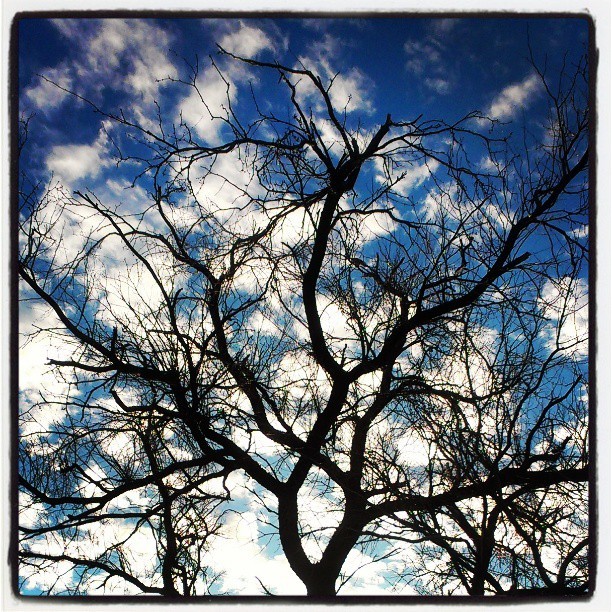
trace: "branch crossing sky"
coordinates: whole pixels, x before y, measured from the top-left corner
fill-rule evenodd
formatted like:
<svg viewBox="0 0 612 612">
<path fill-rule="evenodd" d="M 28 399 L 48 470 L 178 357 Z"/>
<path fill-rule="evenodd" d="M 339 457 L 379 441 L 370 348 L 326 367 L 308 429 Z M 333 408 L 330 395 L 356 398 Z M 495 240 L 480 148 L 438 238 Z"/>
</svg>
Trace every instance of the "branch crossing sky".
<svg viewBox="0 0 612 612">
<path fill-rule="evenodd" d="M 529 46 L 537 63 L 553 73 L 560 64 L 586 51 L 589 23 L 584 19 L 466 18 L 395 18 L 296 19 L 292 18 L 176 19 L 24 19 L 19 26 L 19 84 L 21 111 L 27 115 L 34 113 L 27 166 L 50 172 L 66 185 L 93 188 L 107 181 L 107 170 L 116 182 L 121 175 L 112 166 L 108 137 L 102 121 L 91 114 L 92 109 L 50 82 L 84 96 L 104 108 L 123 109 L 137 119 L 154 116 L 156 100 L 164 113 L 178 118 L 181 110 L 185 119 L 193 124 L 198 135 L 212 141 L 220 137 L 189 88 L 172 86 L 168 79 L 186 78 L 197 63 L 208 105 L 213 109 L 224 101 L 225 85 L 211 65 L 211 55 L 234 87 L 233 95 L 238 113 L 248 104 L 241 95 L 253 81 L 256 95 L 265 99 L 265 76 L 217 57 L 215 43 L 236 54 L 293 65 L 301 61 L 328 79 L 338 72 L 332 91 L 332 102 L 366 127 L 378 126 L 390 112 L 395 120 L 418 117 L 454 119 L 476 109 L 508 123 L 523 115 L 532 118 L 545 110 L 543 91 L 531 65 Z"/>
</svg>

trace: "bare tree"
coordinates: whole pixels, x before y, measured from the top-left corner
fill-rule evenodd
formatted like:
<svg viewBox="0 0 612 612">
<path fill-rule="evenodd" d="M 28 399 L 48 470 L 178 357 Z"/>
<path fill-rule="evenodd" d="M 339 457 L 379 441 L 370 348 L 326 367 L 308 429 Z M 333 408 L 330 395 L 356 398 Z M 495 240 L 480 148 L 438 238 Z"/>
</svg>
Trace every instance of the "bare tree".
<svg viewBox="0 0 612 612">
<path fill-rule="evenodd" d="M 287 105 L 284 115 L 252 99 L 257 118 L 248 122 L 233 109 L 229 83 L 224 113 L 210 118 L 222 127 L 220 144 L 203 143 L 185 120 L 173 125 L 160 115 L 145 125 L 122 111 L 106 111 L 84 100 L 109 123 L 119 162 L 137 166 L 134 185 L 148 194 L 138 208 L 107 201 L 84 189 L 69 195 L 56 186 L 21 188 L 19 273 L 25 299 L 48 307 L 55 323 L 34 331 L 60 337 L 63 349 L 49 364 L 65 384 L 60 398 L 44 392 L 27 406 L 61 410 L 63 419 L 43 434 L 28 427 L 28 410 L 22 416 L 20 467 L 21 514 L 37 517 L 21 527 L 21 563 L 73 572 L 70 587 L 52 586 L 48 592 L 90 592 L 110 581 L 132 592 L 184 595 L 209 593 L 217 577 L 208 566 L 208 541 L 223 530 L 231 475 L 243 474 L 278 537 L 287 561 L 312 596 L 334 596 L 351 577 L 346 561 L 352 550 L 363 550 L 370 559 L 394 559 L 395 585 L 409 583 L 425 594 L 575 593 L 588 591 L 586 490 L 588 474 L 585 344 L 574 321 L 585 314 L 584 267 L 588 250 L 577 234 L 588 218 L 588 112 L 585 62 L 553 84 L 541 73 L 552 111 L 544 139 L 525 134 L 525 150 L 514 151 L 485 116 L 475 112 L 455 121 L 386 118 L 371 132 L 348 120 L 331 100 L 332 85 L 308 69 L 242 58 L 220 49 L 224 57 L 276 75 Z M 426 195 L 410 189 L 412 169 L 419 168 L 436 186 Z M 195 72 L 174 85 L 191 89 L 208 109 Z M 154 548 L 139 556 L 135 542 L 146 529 Z M 114 541 L 102 541 L 105 524 L 119 524 Z M 470 162 L 475 147 L 490 161 L 486 167 Z M 323 512 L 313 512 L 307 500 L 316 499 Z"/>
</svg>

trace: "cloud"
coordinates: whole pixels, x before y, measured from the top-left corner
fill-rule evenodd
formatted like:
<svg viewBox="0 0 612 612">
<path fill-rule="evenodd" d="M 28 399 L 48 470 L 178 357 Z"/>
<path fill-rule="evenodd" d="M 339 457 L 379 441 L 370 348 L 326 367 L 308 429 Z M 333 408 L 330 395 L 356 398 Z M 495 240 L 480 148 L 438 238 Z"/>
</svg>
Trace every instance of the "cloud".
<svg viewBox="0 0 612 612">
<path fill-rule="evenodd" d="M 213 572 L 222 574 L 221 590 L 229 594 L 246 595 L 263 595 L 262 584 L 277 594 L 288 595 L 305 595 L 305 587 L 292 570 L 285 556 L 272 545 L 267 547 L 260 538 L 261 519 L 271 520 L 263 508 L 260 499 L 249 491 L 252 484 L 243 473 L 233 472 L 226 481 L 226 485 L 232 493 L 231 511 L 227 515 L 220 533 L 209 539 L 210 547 L 207 552 L 207 563 Z M 267 503 L 275 504 L 275 500 L 268 495 L 264 494 Z"/>
<path fill-rule="evenodd" d="M 507 86 L 494 98 L 486 113 L 487 116 L 493 119 L 506 120 L 511 119 L 517 115 L 519 111 L 527 107 L 541 90 L 542 83 L 537 74 L 533 73 L 521 81 Z"/>
<path fill-rule="evenodd" d="M 404 50 L 408 58 L 406 65 L 409 70 L 417 75 L 421 75 L 428 69 L 432 69 L 438 71 L 442 70 L 442 57 L 441 52 L 443 48 L 442 44 L 433 37 L 429 36 L 424 41 L 408 40 L 404 45 Z"/>
<path fill-rule="evenodd" d="M 149 20 L 121 19 L 82 20 L 78 19 L 56 19 L 51 21 L 73 50 L 72 58 L 46 70 L 44 76 L 63 87 L 76 90 L 79 94 L 92 98 L 99 98 L 102 83 L 133 97 L 131 108 L 139 119 L 145 118 L 144 109 L 158 97 L 162 84 L 158 80 L 178 75 L 176 69 L 168 56 L 168 49 L 172 39 L 169 33 Z M 65 98 L 65 94 L 39 76 L 30 87 L 25 89 L 25 96 L 37 110 L 47 110 L 59 107 Z M 119 72 L 122 78 L 116 78 Z"/>
<path fill-rule="evenodd" d="M 25 97 L 38 109 L 53 109 L 59 107 L 64 101 L 69 94 L 62 89 L 70 90 L 73 86 L 73 81 L 66 68 L 53 68 L 45 71 L 46 80 L 40 77 L 36 80 L 36 84 L 25 90 Z"/>
<path fill-rule="evenodd" d="M 421 163 L 416 162 L 412 163 L 407 162 L 403 165 L 397 164 L 385 164 L 382 158 L 378 157 L 374 161 L 376 171 L 375 178 L 379 184 L 384 184 L 388 182 L 393 182 L 393 190 L 401 195 L 406 196 L 413 190 L 421 186 L 434 174 L 440 165 L 438 161 L 434 160 L 426 160 Z"/>
<path fill-rule="evenodd" d="M 571 234 L 574 238 L 579 239 L 584 239 L 588 237 L 589 233 L 589 229 L 588 225 L 583 225 L 571 231 Z"/>
<path fill-rule="evenodd" d="M 236 99 L 236 87 L 234 83 L 227 83 L 213 67 L 208 67 L 197 76 L 196 83 L 197 90 L 193 90 L 177 104 L 177 115 L 201 138 L 207 143 L 212 146 L 220 144 L 222 131 L 226 124 L 224 120 L 227 116 L 228 101 L 233 104 Z"/>
<path fill-rule="evenodd" d="M 543 287 L 539 302 L 540 307 L 544 315 L 549 321 L 542 334 L 550 351 L 559 348 L 568 352 L 578 358 L 588 356 L 588 282 L 584 279 L 574 280 L 569 277 L 560 277 L 562 278 L 548 280 Z"/>
<path fill-rule="evenodd" d="M 371 596 L 382 595 L 389 595 L 388 585 L 384 572 L 389 570 L 388 564 L 384 562 L 377 562 L 376 558 L 354 548 L 349 554 L 343 567 L 343 574 L 352 576 L 351 580 L 341 588 L 340 595 L 367 595 Z"/>
<path fill-rule="evenodd" d="M 515 215 L 510 211 L 506 210 L 495 204 L 488 204 L 483 211 L 484 215 L 498 228 L 504 232 L 508 232 L 511 228 L 515 220 Z"/>
<path fill-rule="evenodd" d="M 431 21 L 432 28 L 437 35 L 447 35 L 460 23 L 459 19 L 455 18 L 442 18 L 440 19 L 436 19 Z"/>
<path fill-rule="evenodd" d="M 253 58 L 265 49 L 273 49 L 272 42 L 266 33 L 262 30 L 252 26 L 246 25 L 241 20 L 237 29 L 224 35 L 219 41 L 219 45 L 227 51 L 236 55 L 247 58 Z"/>
<path fill-rule="evenodd" d="M 223 139 L 222 134 L 227 125 L 228 109 L 230 105 L 234 107 L 239 104 L 238 95 L 238 90 L 240 86 L 258 81 L 256 75 L 242 63 L 228 58 L 229 62 L 221 60 L 217 62 L 222 74 L 212 65 L 200 71 L 195 80 L 195 88 L 191 88 L 188 94 L 178 101 L 176 107 L 176 122 L 182 121 L 210 146 L 219 145 Z"/>
<path fill-rule="evenodd" d="M 480 161 L 478 165 L 483 170 L 488 171 L 492 171 L 496 170 L 499 171 L 501 165 L 498 161 L 487 155 L 485 155 Z"/>
<path fill-rule="evenodd" d="M 49 399 L 63 398 L 69 391 L 69 382 L 49 365 L 48 359 L 66 359 L 70 357 L 73 348 L 68 335 L 58 333 L 54 334 L 39 330 L 58 328 L 60 324 L 54 312 L 39 301 L 25 301 L 20 304 L 19 319 L 20 346 L 19 351 L 19 393 L 20 415 L 19 430 L 23 440 L 27 437 L 45 436 L 53 425 L 62 422 L 66 415 L 65 410 L 60 404 L 44 401 L 43 397 Z M 32 447 L 32 452 L 42 453 L 52 448 L 48 445 L 35 443 Z M 24 299 L 33 297 L 23 282 L 20 288 L 23 293 Z"/>
<path fill-rule="evenodd" d="M 69 186 L 78 179 L 98 177 L 102 169 L 112 165 L 112 159 L 107 152 L 108 137 L 103 127 L 92 144 L 79 144 L 57 145 L 52 148 L 45 161 L 47 169 L 65 186 Z"/>
<path fill-rule="evenodd" d="M 350 112 L 357 110 L 362 110 L 366 112 L 373 112 L 374 108 L 371 99 L 368 98 L 368 92 L 371 85 L 369 79 L 358 68 L 353 68 L 345 75 L 339 74 L 334 78 L 333 85 L 330 91 L 332 105 L 336 111 L 341 111 L 345 109 Z"/>
<path fill-rule="evenodd" d="M 445 94 L 449 93 L 451 88 L 451 84 L 449 80 L 441 78 L 435 78 L 427 77 L 424 81 L 425 85 L 439 94 Z"/>
<path fill-rule="evenodd" d="M 187 125 L 209 144 L 214 146 L 221 142 L 223 129 L 226 125 L 229 104 L 236 105 L 238 89 L 241 85 L 257 81 L 256 75 L 244 64 L 226 57 L 221 57 L 217 62 L 223 76 L 212 64 L 199 73 L 195 83 L 196 87 L 177 103 L 177 113 Z M 222 48 L 229 52 L 245 58 L 253 58 L 265 50 L 273 48 L 272 40 L 263 30 L 240 21 L 237 26 L 221 35 L 219 43 Z"/>
<path fill-rule="evenodd" d="M 452 90 L 453 80 L 448 69 L 448 60 L 444 57 L 447 47 L 443 41 L 455 27 L 457 21 L 452 19 L 435 19 L 426 21 L 429 34 L 422 39 L 410 39 L 405 42 L 404 49 L 406 56 L 406 68 L 409 72 L 418 77 L 426 76 L 422 81 L 426 88 L 440 95 L 446 95 Z"/>
<path fill-rule="evenodd" d="M 456 218 L 458 214 L 459 203 L 458 205 L 459 191 L 458 186 L 452 182 L 448 182 L 435 189 L 430 190 L 422 202 L 420 212 L 426 221 L 434 221 L 440 216 L 452 218 Z"/>
<path fill-rule="evenodd" d="M 333 64 L 337 59 L 341 50 L 341 42 L 330 34 L 326 34 L 311 45 L 308 53 L 299 57 L 297 68 L 301 69 L 305 67 L 326 80 L 330 87 L 329 92 L 330 100 L 335 111 L 341 113 L 345 111 L 349 113 L 357 111 L 372 113 L 375 109 L 371 97 L 375 84 L 359 68 L 353 67 L 344 71 L 339 71 L 337 65 Z M 300 102 L 316 100 L 320 101 L 314 85 L 306 78 L 300 80 L 297 89 Z M 316 109 L 323 110 L 323 105 L 319 104 Z"/>
</svg>

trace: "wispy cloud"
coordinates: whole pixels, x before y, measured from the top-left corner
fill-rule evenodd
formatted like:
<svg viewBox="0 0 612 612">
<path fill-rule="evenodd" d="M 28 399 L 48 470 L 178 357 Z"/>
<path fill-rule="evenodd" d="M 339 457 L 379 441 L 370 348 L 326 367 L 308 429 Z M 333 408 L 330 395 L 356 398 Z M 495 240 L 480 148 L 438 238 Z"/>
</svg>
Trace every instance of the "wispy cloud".
<svg viewBox="0 0 612 612">
<path fill-rule="evenodd" d="M 432 21 L 432 28 L 434 32 L 438 35 L 448 35 L 460 22 L 460 18 L 442 18 L 440 19 L 436 19 Z"/>
<path fill-rule="evenodd" d="M 72 76 L 65 67 L 47 69 L 45 73 L 45 78 L 37 77 L 36 84 L 25 90 L 24 95 L 36 109 L 54 109 L 60 106 L 68 95 L 65 90 L 70 90 L 73 85 L 73 81 Z"/>
<path fill-rule="evenodd" d="M 432 70 L 439 71 L 443 69 L 442 62 L 442 53 L 443 45 L 433 37 L 429 36 L 424 41 L 408 40 L 404 45 L 404 50 L 408 58 L 406 64 L 408 70 L 419 76 L 423 74 L 426 70 Z"/>
<path fill-rule="evenodd" d="M 537 74 L 533 73 L 521 81 L 507 86 L 493 99 L 486 113 L 488 117 L 493 119 L 506 120 L 514 118 L 520 111 L 528 106 L 535 98 L 542 88 L 542 83 Z"/>
<path fill-rule="evenodd" d="M 223 77 L 212 64 L 201 71 L 197 76 L 195 89 L 179 101 L 177 107 L 183 120 L 202 138 L 212 145 L 219 143 L 227 114 L 228 102 L 236 104 L 238 88 L 241 84 L 258 81 L 256 75 L 243 64 L 236 61 L 224 61 L 223 57 L 217 61 Z M 244 58 L 254 58 L 266 50 L 273 50 L 276 40 L 263 30 L 255 26 L 240 21 L 234 26 L 229 27 L 227 23 L 222 23 L 217 35 L 218 43 L 224 50 Z"/>
<path fill-rule="evenodd" d="M 406 69 L 415 76 L 422 77 L 428 75 L 423 81 L 424 85 L 429 89 L 441 95 L 448 94 L 451 90 L 453 85 L 445 57 L 446 47 L 444 40 L 456 26 L 458 20 L 450 19 L 437 19 L 426 22 L 430 33 L 422 39 L 417 40 L 413 39 L 407 40 L 404 45 L 404 51 L 406 55 Z"/>
<path fill-rule="evenodd" d="M 163 85 L 161 79 L 177 76 L 177 71 L 169 56 L 169 47 L 173 38 L 169 32 L 147 20 L 104 19 L 100 20 L 57 19 L 52 22 L 67 42 L 74 50 L 71 61 L 61 63 L 46 70 L 44 76 L 62 87 L 75 90 L 79 94 L 99 99 L 102 83 L 118 92 L 130 95 L 133 100 L 132 109 L 138 118 L 144 117 L 144 109 L 153 103 Z M 25 92 L 25 97 L 33 106 L 35 110 L 48 110 L 61 106 L 66 94 L 39 76 Z"/>
<path fill-rule="evenodd" d="M 316 73 L 323 78 L 332 83 L 329 93 L 332 105 L 337 112 L 351 112 L 360 111 L 369 113 L 374 111 L 371 93 L 374 88 L 374 83 L 357 66 L 340 72 L 337 59 L 341 49 L 341 41 L 329 34 L 325 34 L 322 38 L 312 44 L 308 53 L 299 57 L 300 68 L 304 66 L 310 67 Z M 303 99 L 313 98 L 314 86 L 302 79 L 300 83 L 298 92 Z"/>
<path fill-rule="evenodd" d="M 559 277 L 561 278 L 548 280 L 543 288 L 539 302 L 542 313 L 549 320 L 540 335 L 545 339 L 547 347 L 551 350 L 559 348 L 568 352 L 577 358 L 582 358 L 588 355 L 588 282 L 583 279 L 572 279 L 568 277 Z"/>
<path fill-rule="evenodd" d="M 441 78 L 434 78 L 427 77 L 424 81 L 425 85 L 439 94 L 446 94 L 450 92 L 451 88 L 451 84 L 448 80 Z"/>
</svg>

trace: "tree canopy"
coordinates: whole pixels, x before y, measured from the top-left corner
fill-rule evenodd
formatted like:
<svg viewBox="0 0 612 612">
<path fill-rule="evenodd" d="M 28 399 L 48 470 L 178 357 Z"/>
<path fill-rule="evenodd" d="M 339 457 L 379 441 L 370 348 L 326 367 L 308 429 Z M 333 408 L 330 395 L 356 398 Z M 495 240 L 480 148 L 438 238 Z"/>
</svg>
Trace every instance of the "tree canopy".
<svg viewBox="0 0 612 612">
<path fill-rule="evenodd" d="M 46 68 L 20 92 L 19 257 L 22 338 L 19 410 L 19 571 L 20 591 L 27 594 L 150 594 L 177 596 L 220 594 L 309 594 L 563 595 L 589 593 L 588 341 L 589 101 L 587 49 L 564 48 L 551 60 L 525 41 L 523 76 L 469 110 L 448 103 L 442 116 L 411 100 L 411 89 L 429 87 L 428 95 L 444 96 L 455 86 L 441 78 L 443 40 L 465 24 L 485 32 L 485 20 L 419 20 L 431 33 L 406 41 L 396 83 L 381 83 L 357 64 L 333 65 L 331 34 L 317 34 L 308 53 L 291 54 L 293 29 L 286 20 L 204 22 L 218 44 L 210 58 L 171 59 L 150 36 L 177 36 L 178 21 L 61 19 L 48 26 L 67 37 L 84 24 L 89 60 Z M 63 105 L 74 109 L 74 126 L 52 125 L 53 111 Z M 404 87 L 401 100 L 390 95 L 388 109 L 368 89 Z M 584 36 L 588 22 L 566 19 L 550 25 Z M 99 89 L 87 89 L 83 74 L 102 74 Z M 77 127 L 94 145 L 70 142 Z M 382 28 L 380 19 L 354 26 Z M 131 97 L 112 97 L 122 87 Z"/>
</svg>

